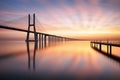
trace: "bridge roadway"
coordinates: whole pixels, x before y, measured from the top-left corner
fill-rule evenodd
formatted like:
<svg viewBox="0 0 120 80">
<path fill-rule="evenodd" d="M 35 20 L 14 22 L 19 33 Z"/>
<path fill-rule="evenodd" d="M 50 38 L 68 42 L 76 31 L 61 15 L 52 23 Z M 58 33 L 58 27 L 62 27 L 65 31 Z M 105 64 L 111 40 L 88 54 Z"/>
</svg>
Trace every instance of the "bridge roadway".
<svg viewBox="0 0 120 80">
<path fill-rule="evenodd" d="M 46 40 L 46 36 L 50 37 L 50 36 L 55 38 L 55 40 L 63 40 L 61 41 L 66 40 L 80 40 L 78 39 L 74 39 L 60 36 L 49 34 L 38 32 L 36 32 L 38 36 L 39 33 L 39 36 L 42 35 L 42 39 L 44 34 L 45 38 L 44 40 Z M 11 27 L 7 26 L 0 25 L 0 29 L 1 28 L 12 30 L 24 32 L 29 32 L 27 30 L 16 28 Z M 34 33 L 34 31 L 30 31 L 30 33 Z M 57 38 L 59 39 L 56 39 Z"/>
</svg>

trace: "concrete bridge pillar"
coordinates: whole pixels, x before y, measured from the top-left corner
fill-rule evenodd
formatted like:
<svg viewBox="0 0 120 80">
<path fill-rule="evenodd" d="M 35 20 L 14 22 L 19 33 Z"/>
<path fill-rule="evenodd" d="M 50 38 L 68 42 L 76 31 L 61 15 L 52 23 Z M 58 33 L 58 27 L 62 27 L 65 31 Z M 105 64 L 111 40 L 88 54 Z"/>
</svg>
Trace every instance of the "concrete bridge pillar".
<svg viewBox="0 0 120 80">
<path fill-rule="evenodd" d="M 28 30 L 26 40 L 26 42 L 31 41 L 38 41 L 38 34 L 36 33 L 35 22 L 35 14 L 33 14 L 33 24 L 29 23 L 32 21 L 30 21 L 31 17 L 30 19 L 30 13 L 28 16 Z M 32 40 L 29 39 L 30 35 L 30 28 L 33 27 L 34 33 L 34 39 Z"/>
<path fill-rule="evenodd" d="M 44 44 L 46 47 L 46 37 L 48 36 L 44 35 Z"/>
</svg>

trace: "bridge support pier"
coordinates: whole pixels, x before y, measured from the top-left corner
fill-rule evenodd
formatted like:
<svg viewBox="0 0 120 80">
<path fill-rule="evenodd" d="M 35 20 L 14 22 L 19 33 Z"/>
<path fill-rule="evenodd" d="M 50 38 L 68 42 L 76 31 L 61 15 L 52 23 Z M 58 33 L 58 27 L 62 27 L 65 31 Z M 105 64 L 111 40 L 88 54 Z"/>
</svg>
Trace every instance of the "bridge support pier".
<svg viewBox="0 0 120 80">
<path fill-rule="evenodd" d="M 44 44 L 46 48 L 46 37 L 48 36 L 44 35 Z"/>
<path fill-rule="evenodd" d="M 107 54 L 109 54 L 109 45 L 107 45 Z"/>
<path fill-rule="evenodd" d="M 33 24 L 30 23 L 30 18 L 31 20 L 30 15 L 29 13 L 28 18 L 28 30 L 26 40 L 26 42 L 30 41 L 34 41 L 37 42 L 38 40 L 38 34 L 36 33 L 35 22 L 35 14 L 33 14 Z M 30 27 L 33 27 L 34 33 L 34 39 L 32 40 L 29 39 L 30 35 Z"/>
</svg>

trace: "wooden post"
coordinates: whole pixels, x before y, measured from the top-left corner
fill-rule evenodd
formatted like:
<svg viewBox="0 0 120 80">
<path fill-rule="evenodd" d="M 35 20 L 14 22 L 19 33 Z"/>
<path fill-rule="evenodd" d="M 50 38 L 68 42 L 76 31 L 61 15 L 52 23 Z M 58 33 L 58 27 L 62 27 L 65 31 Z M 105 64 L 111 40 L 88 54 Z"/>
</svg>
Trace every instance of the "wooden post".
<svg viewBox="0 0 120 80">
<path fill-rule="evenodd" d="M 98 43 L 96 43 L 96 47 L 98 50 Z"/>
<path fill-rule="evenodd" d="M 100 51 L 102 51 L 101 48 L 101 42 L 99 45 Z"/>
<path fill-rule="evenodd" d="M 109 48 L 108 39 L 107 42 L 107 54 L 109 54 Z"/>
<path fill-rule="evenodd" d="M 90 46 L 93 47 L 92 41 L 91 43 L 90 41 Z"/>
<path fill-rule="evenodd" d="M 112 46 L 110 44 L 110 57 L 112 54 Z"/>
</svg>

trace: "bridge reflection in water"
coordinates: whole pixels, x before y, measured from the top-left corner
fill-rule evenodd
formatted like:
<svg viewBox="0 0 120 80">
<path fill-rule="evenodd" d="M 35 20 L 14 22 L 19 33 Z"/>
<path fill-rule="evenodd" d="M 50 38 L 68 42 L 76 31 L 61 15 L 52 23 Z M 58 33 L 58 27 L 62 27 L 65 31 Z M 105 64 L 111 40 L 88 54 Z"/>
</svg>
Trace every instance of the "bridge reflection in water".
<svg viewBox="0 0 120 80">
<path fill-rule="evenodd" d="M 37 49 L 41 49 L 55 45 L 58 43 L 64 43 L 62 42 L 51 41 L 47 41 L 47 43 L 46 43 L 42 41 L 37 42 L 33 41 L 27 41 L 26 43 L 28 56 L 28 69 L 30 70 L 32 65 L 34 71 L 35 69 L 35 61 L 36 53 Z M 31 43 L 33 47 L 32 46 L 33 50 L 34 51 L 31 51 L 30 46 Z"/>
<path fill-rule="evenodd" d="M 0 67 L 1 65 L 0 72 L 1 70 L 0 74 L 2 77 L 3 78 L 12 79 L 16 78 L 15 79 L 21 78 L 19 79 L 55 79 L 53 78 L 58 79 L 120 79 L 120 75 L 119 77 L 120 71 L 120 63 L 115 61 L 110 58 L 105 56 L 91 48 L 89 42 L 83 41 L 79 41 L 59 42 L 54 42 L 48 43 L 47 41 L 46 46 L 44 43 L 42 44 L 34 42 L 21 42 L 15 41 L 17 42 L 0 42 L 0 45 L 3 45 L 4 43 L 4 46 L 0 47 L 0 50 L 1 54 L 5 54 L 5 52 L 7 56 L 9 51 L 11 55 L 13 52 L 17 54 L 22 54 L 18 56 L 18 55 L 8 57 L 4 57 L 1 61 L 0 59 Z M 119 49 L 117 49 L 115 50 L 119 52 Z M 23 53 L 18 53 L 21 52 Z M 3 50 L 4 48 L 4 52 Z"/>
<path fill-rule="evenodd" d="M 31 67 L 31 57 L 30 46 L 30 42 L 26 42 L 27 46 L 28 58 L 28 68 L 30 71 Z M 33 67 L 33 71 L 35 68 L 35 58 L 37 46 L 37 42 L 34 42 L 34 49 L 33 54 L 32 58 L 33 56 L 32 60 L 33 62 L 32 61 Z"/>
</svg>

